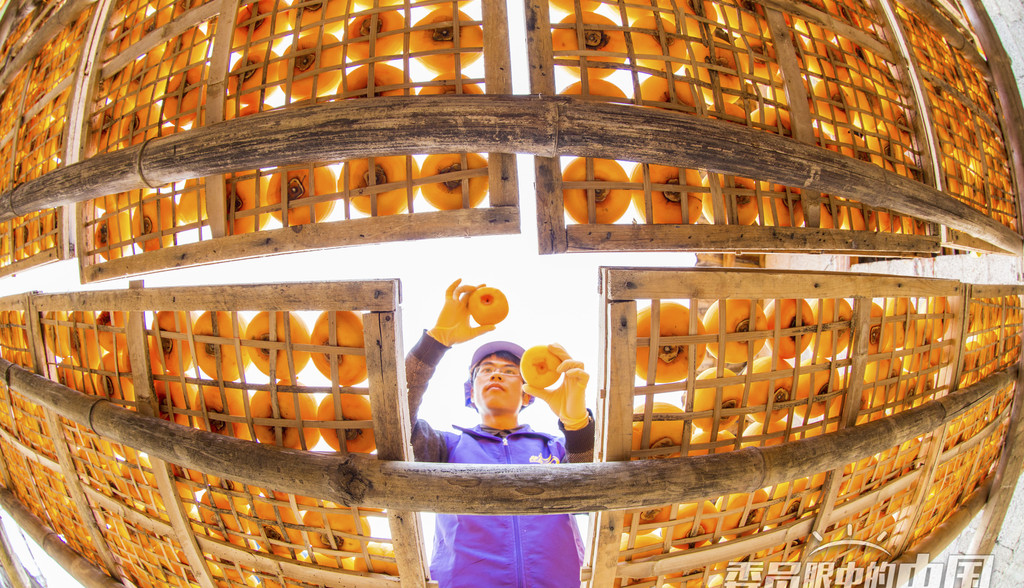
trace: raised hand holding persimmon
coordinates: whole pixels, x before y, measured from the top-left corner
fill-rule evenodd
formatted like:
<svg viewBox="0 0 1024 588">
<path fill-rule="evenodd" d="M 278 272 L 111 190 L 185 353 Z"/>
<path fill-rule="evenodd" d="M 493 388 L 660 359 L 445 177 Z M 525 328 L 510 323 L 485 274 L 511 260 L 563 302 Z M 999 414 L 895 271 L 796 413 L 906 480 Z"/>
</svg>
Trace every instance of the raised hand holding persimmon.
<svg viewBox="0 0 1024 588">
<path fill-rule="evenodd" d="M 564 348 L 557 344 L 547 345 L 547 352 L 559 360 L 556 371 L 562 375 L 562 383 L 553 389 L 539 387 L 529 383 L 533 379 L 528 375 L 531 368 L 525 355 L 521 367 L 525 383 L 523 391 L 528 394 L 544 400 L 559 418 L 565 430 L 571 431 L 583 429 L 591 420 L 585 404 L 585 393 L 590 375 L 585 371 L 583 362 L 573 359 Z"/>
<path fill-rule="evenodd" d="M 469 300 L 473 293 L 484 286 L 461 285 L 461 279 L 457 279 L 446 289 L 445 301 L 434 327 L 427 331 L 429 335 L 447 347 L 468 341 L 480 335 L 494 330 L 495 325 L 482 325 L 474 327 L 470 321 L 471 315 L 469 307 Z"/>
</svg>

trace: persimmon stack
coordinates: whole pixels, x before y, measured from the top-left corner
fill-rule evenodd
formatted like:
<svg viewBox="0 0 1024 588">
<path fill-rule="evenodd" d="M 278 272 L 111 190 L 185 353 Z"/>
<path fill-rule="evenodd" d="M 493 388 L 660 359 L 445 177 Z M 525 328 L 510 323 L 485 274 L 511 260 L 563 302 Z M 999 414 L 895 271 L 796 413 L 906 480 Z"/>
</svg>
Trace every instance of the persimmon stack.
<svg viewBox="0 0 1024 588">
<path fill-rule="evenodd" d="M 241 3 L 234 17 L 234 28 L 221 30 L 225 18 L 210 18 L 209 11 L 144 1 L 116 6 L 108 24 L 98 83 L 91 97 L 87 155 L 123 150 L 147 140 L 271 110 L 308 106 L 314 103 L 396 96 L 482 94 L 489 75 L 496 92 L 511 84 L 507 74 L 495 75 L 504 56 L 482 57 L 502 48 L 485 39 L 480 5 L 458 9 L 425 2 L 373 6 L 338 1 L 294 6 L 265 1 Z M 508 173 L 511 156 L 461 152 L 413 156 L 382 153 L 349 161 L 322 161 L 231 173 L 220 180 L 212 177 L 95 200 L 83 219 L 83 271 L 94 276 L 111 271 L 132 273 L 167 262 L 147 260 L 143 254 L 186 245 L 220 256 L 255 250 L 239 241 L 233 251 L 195 243 L 260 231 L 322 223 L 334 225 L 327 240 L 342 244 L 347 238 L 346 221 L 432 211 L 459 211 L 513 203 L 510 186 L 490 181 L 489 160 Z M 175 32 L 159 42 L 149 33 L 163 28 Z M 360 228 L 362 242 L 368 235 L 399 231 Z M 449 230 L 465 231 L 465 220 L 453 220 Z M 218 37 L 230 38 L 215 54 Z M 474 230 L 491 231 L 490 221 Z M 90 273 L 89 266 L 110 266 Z M 225 201 L 208 205 L 207 198 Z M 294 239 L 289 231 L 278 238 Z M 224 88 L 220 96 L 211 87 Z"/>
<path fill-rule="evenodd" d="M 986 361 L 964 341 L 989 340 L 987 376 L 1010 365 L 996 361 L 996 356 L 1019 359 L 1019 291 L 975 286 L 972 292 L 956 282 L 891 282 L 886 277 L 732 270 L 610 269 L 602 273 L 608 328 L 616 324 L 605 358 L 613 367 L 606 383 L 613 391 L 600 407 L 610 424 L 608 459 L 627 460 L 716 455 L 747 447 L 772 447 L 863 425 L 927 403 L 959 388 L 956 374 Z M 694 585 L 714 583 L 716 549 L 748 553 L 751 561 L 835 561 L 867 565 L 882 553 L 859 544 L 813 549 L 817 546 L 791 537 L 817 532 L 825 543 L 852 539 L 874 543 L 896 554 L 927 532 L 920 527 L 921 505 L 934 501 L 941 480 L 927 465 L 951 460 L 968 447 L 941 447 L 946 427 L 900 441 L 888 448 L 851 463 L 838 463 L 830 470 L 767 486 L 751 493 L 708 498 L 710 507 L 699 502 L 628 509 L 623 514 L 615 582 L 625 586 L 674 581 L 676 571 Z M 980 463 L 952 483 L 975 489 L 989 476 L 1009 405 L 1004 391 L 993 395 L 955 424 L 957 439 L 970 439 Z M 705 298 L 709 290 L 730 292 L 730 297 Z M 613 443 L 630 430 L 630 447 Z M 1011 319 L 1012 328 L 992 327 L 1005 317 Z M 656 562 L 661 575 L 641 574 Z M 953 502 L 940 517 L 947 517 L 961 502 Z M 1012 338 L 997 344 L 996 331 Z M 963 369 L 956 361 L 965 352 Z"/>
</svg>

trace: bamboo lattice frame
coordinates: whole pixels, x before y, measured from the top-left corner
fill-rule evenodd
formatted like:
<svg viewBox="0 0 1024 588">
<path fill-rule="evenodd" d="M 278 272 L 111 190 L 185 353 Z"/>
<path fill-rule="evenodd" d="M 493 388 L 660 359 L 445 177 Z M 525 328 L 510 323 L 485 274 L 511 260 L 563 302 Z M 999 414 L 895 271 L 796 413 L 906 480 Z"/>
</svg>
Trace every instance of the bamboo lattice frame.
<svg viewBox="0 0 1024 588">
<path fill-rule="evenodd" d="M 347 284 L 157 290 L 14 298 L 4 312 L 3 349 L 5 357 L 28 362 L 35 356 L 52 378 L 135 411 L 202 429 L 259 438 L 263 443 L 292 444 L 291 432 L 304 431 L 295 446 L 311 450 L 323 431 L 348 440 L 335 450 L 373 451 L 373 430 L 399 417 L 401 406 L 371 408 L 371 403 L 388 402 L 379 387 L 396 385 L 381 370 L 397 371 L 393 313 L 397 300 L 396 283 L 382 281 Z M 67 420 L 54 421 L 61 435 L 51 435 L 43 419 L 43 408 L 9 392 L 0 436 L 18 451 L 6 454 L 62 474 L 53 447 L 65 447 L 74 482 L 103 530 L 108 563 L 116 561 L 122 576 L 137 582 L 184 582 L 187 575 L 201 584 L 241 582 L 250 574 L 281 582 L 281 574 L 309 582 L 339 582 L 363 585 L 392 585 L 400 565 L 409 579 L 423 576 L 416 521 L 396 510 L 346 508 L 331 502 L 269 490 L 171 464 L 95 434 L 91 429 Z M 203 350 L 219 346 L 239 354 L 244 343 L 246 355 L 259 356 L 254 350 L 266 349 L 264 369 L 273 373 L 280 359 L 280 371 L 274 380 L 252 368 L 231 378 L 225 367 L 210 374 L 188 366 L 184 357 L 198 362 Z M 280 329 L 261 334 L 244 328 L 245 308 L 258 309 L 280 319 Z M 213 335 L 203 335 L 197 306 L 232 316 L 232 327 Z M 319 570 L 294 564 L 286 573 L 253 555 L 258 551 L 320 563 Z M 401 433 L 379 439 L 377 454 L 407 459 Z M 389 358 L 364 353 L 364 328 L 378 354 L 392 341 Z M 285 323 L 297 325 L 309 314 L 308 321 L 324 317 L 311 334 L 296 326 L 283 332 Z M 267 396 L 265 415 L 245 398 Z M 41 335 L 27 352 L 24 339 L 30 327 Z M 347 579 L 331 568 L 371 572 Z M 318 413 L 312 399 L 322 397 L 332 410 Z M 22 494 L 20 500 L 46 508 L 45 500 Z M 302 412 L 293 414 L 288 400 L 303 401 Z M 220 413 L 226 398 L 239 398 L 239 403 Z M 410 547 L 395 558 L 394 540 Z M 327 380 L 312 387 L 295 378 Z M 25 482 L 47 476 L 18 475 L 13 478 Z M 104 311 L 116 299 L 122 311 Z M 335 452 L 327 444 L 316 450 Z M 22 324 L 28 315 L 35 327 Z"/>
<path fill-rule="evenodd" d="M 489 0 L 458 17 L 451 43 L 425 40 L 444 33 L 453 3 L 413 2 L 397 6 L 369 7 L 347 2 L 301 2 L 277 9 L 271 3 L 236 5 L 216 2 L 196 4 L 183 13 L 180 4 L 168 3 L 146 14 L 144 3 L 114 3 L 101 59 L 92 75 L 90 125 L 84 135 L 87 154 L 114 151 L 161 136 L 277 108 L 306 107 L 317 102 L 394 95 L 501 93 L 509 92 L 507 36 L 494 24 L 505 21 L 503 5 Z M 338 246 L 399 238 L 505 233 L 517 229 L 515 167 L 510 155 L 467 152 L 413 156 L 383 151 L 352 161 L 308 159 L 297 165 L 263 164 L 262 168 L 111 195 L 80 208 L 78 239 L 83 280 L 88 281 L 157 270 L 176 265 L 265 254 L 267 238 L 291 243 L 278 251 Z M 170 40 L 145 33 L 155 27 L 175 32 Z M 176 262 L 167 255 L 140 255 L 174 247 Z M 227 87 L 226 99 L 214 90 Z M 143 52 L 148 59 L 134 61 Z M 480 208 L 486 193 L 488 205 Z"/>
<path fill-rule="evenodd" d="M 5 89 L 0 95 L 0 134 L 0 190 L 5 191 L 66 165 L 68 154 L 69 111 L 73 108 L 74 86 L 80 67 L 83 46 L 94 13 L 93 6 L 75 8 L 77 3 L 70 3 L 61 14 L 70 12 L 69 23 L 38 47 L 23 47 L 22 51 L 31 54 L 19 70 L 17 62 L 8 64 L 17 73 L 8 76 L 11 69 L 4 69 Z M 35 211 L 0 224 L 0 276 L 66 258 L 68 249 L 68 220 L 63 207 Z"/>
<path fill-rule="evenodd" d="M 935 187 L 1018 232 L 1019 220 L 1009 155 L 1000 136 L 1000 101 L 983 85 L 987 69 L 972 44 L 978 41 L 934 9 L 915 5 L 916 14 L 887 2 L 707 3 L 665 2 L 528 3 L 532 84 L 534 93 L 578 95 L 589 102 L 625 103 L 720 120 L 795 139 Z M 627 148 L 604 160 L 537 160 L 542 251 L 609 249 L 685 249 L 731 251 L 765 252 L 796 249 L 856 252 L 863 246 L 880 252 L 892 246 L 904 254 L 934 252 L 938 246 L 971 247 L 972 240 L 887 209 L 886 203 L 867 205 L 831 187 L 819 191 L 794 183 L 768 181 L 764 166 L 748 174 L 721 175 L 710 165 L 676 165 L 665 160 L 635 159 Z M 935 90 L 936 75 L 929 69 L 933 61 L 947 65 L 943 92 Z M 984 179 L 989 169 L 999 178 Z M 687 185 L 686 198 L 676 185 Z M 840 229 L 866 234 L 838 233 Z"/>
<path fill-rule="evenodd" d="M 8 250 L 20 250 L 0 275 L 63 256 L 74 224 L 83 282 L 242 257 L 383 239 L 512 232 L 519 223 L 512 152 L 537 154 L 542 251 L 618 249 L 776 250 L 932 254 L 944 247 L 1021 252 L 1015 178 L 1021 169 L 1018 131 L 1000 124 L 1020 111 L 1019 97 L 985 87 L 1005 83 L 1004 63 L 973 4 L 716 2 L 689 14 L 659 3 L 603 2 L 603 10 L 620 19 L 596 28 L 624 35 L 623 65 L 552 45 L 552 31 L 584 35 L 584 27 L 551 23 L 551 6 L 528 3 L 535 98 L 510 97 L 504 3 L 488 1 L 468 18 L 488 34 L 458 50 L 416 50 L 411 39 L 432 26 L 417 19 L 441 2 L 407 2 L 395 10 L 405 22 L 397 31 L 373 26 L 392 18 L 392 8 L 346 4 L 339 13 L 299 0 L 289 10 L 251 11 L 233 1 L 69 2 L 51 19 L 34 13 L 1 45 L 0 170 Z M 873 563 L 879 554 L 834 544 L 846 538 L 868 538 L 895 555 L 936 539 L 924 531 L 972 512 L 1015 462 L 1021 327 L 1020 288 L 974 287 L 953 282 L 889 280 L 879 293 L 857 276 L 770 274 L 786 285 L 749 292 L 752 274 L 728 273 L 685 292 L 653 272 L 654 294 L 634 292 L 637 281 L 610 286 L 619 269 L 604 274 L 607 296 L 603 348 L 609 392 L 601 420 L 604 464 L 494 472 L 409 463 L 395 282 L 384 297 L 272 286 L 11 297 L 1 300 L 0 473 L 5 487 L 95 567 L 137 584 L 201 585 L 424 585 L 426 576 L 415 510 L 546 513 L 597 510 L 592 556 L 584 573 L 594 586 L 719 581 L 728 563 L 745 557 L 783 574 L 790 563 L 827 560 Z M 684 383 L 655 381 L 657 358 L 647 354 L 649 379 L 633 378 L 637 348 L 663 346 L 691 353 L 760 337 L 711 329 L 703 335 L 657 335 L 668 306 L 651 310 L 654 336 L 638 337 L 637 299 L 687 301 L 691 333 L 711 301 L 797 297 L 838 302 L 830 319 L 763 328 L 772 350 L 809 336 L 811 361 L 788 367 L 767 351 L 749 351 L 741 365 L 768 353 L 770 364 L 757 374 L 711 359 L 687 364 Z M 343 161 L 397 156 L 406 176 L 430 154 L 457 151 L 461 168 L 399 183 L 411 215 L 384 215 L 385 188 L 354 188 Z M 306 342 L 291 327 L 324 311 L 329 331 L 349 302 L 364 313 L 363 347 Z M 577 98 L 554 97 L 574 64 L 628 78 L 629 98 L 602 98 L 599 80 L 584 78 Z M 330 451 L 297 431 L 341 434 L 363 429 L 379 431 L 376 459 Z M 443 84 L 414 70 L 430 56 L 455 56 L 456 94 L 482 84 L 490 96 L 417 96 Z M 302 369 L 300 356 L 320 352 L 366 358 L 370 381 L 345 384 L 341 370 Z M 631 190 L 638 224 L 594 224 L 602 189 Z M 301 397 L 329 399 L 369 396 L 373 414 L 352 422 L 336 404 L 333 416 L 306 418 Z M 401 36 L 396 54 L 360 54 L 344 33 L 348 18 L 367 17 L 378 47 Z M 788 380 L 828 384 L 805 397 L 750 402 L 755 385 Z M 416 191 L 447 180 L 461 192 L 458 210 L 426 212 Z M 683 179 L 702 206 L 667 219 L 657 195 L 670 193 Z M 288 69 L 312 53 L 323 58 L 337 50 L 350 66 L 335 83 L 330 68 Z M 561 188 L 581 190 L 588 222 L 566 226 Z M 403 74 L 360 90 L 355 71 L 392 65 Z M 742 386 L 739 406 L 694 407 L 701 391 L 721 397 Z M 562 183 L 557 157 L 582 157 L 583 177 Z M 634 163 L 610 182 L 597 177 L 602 157 Z M 679 441 L 652 446 L 654 427 L 682 422 Z M 230 358 L 241 364 L 262 352 L 270 367 L 229 375 Z M 488 177 L 489 207 L 471 208 L 468 189 Z M 683 417 L 660 417 L 653 399 L 678 396 Z M 12 364 L 27 366 L 88 396 L 32 379 Z M 453 485 L 477 488 L 462 504 L 441 500 Z M 266 337 L 246 336 L 259 311 L 269 312 Z M 651 80 L 665 80 L 670 103 L 642 92 Z M 82 202 L 75 223 L 45 206 Z M 208 333 L 197 328 L 200 310 L 226 318 Z M 233 210 L 226 196 L 253 192 L 255 207 Z M 345 211 L 324 222 L 301 222 L 329 204 Z M 759 416 L 784 417 L 785 426 L 738 427 Z M 824 347 L 852 329 L 847 351 L 822 355 Z M 303 80 L 338 94 L 303 100 Z M 292 178 L 317 197 L 289 202 Z M 62 62 L 40 69 L 35 62 L 67 45 Z M 744 200 L 755 201 L 754 227 L 741 217 Z M 487 152 L 488 168 L 473 168 L 468 154 Z M 232 235 L 267 221 L 278 230 Z M 211 368 L 199 367 L 205 349 L 221 359 Z M 369 196 L 368 214 L 353 213 L 355 199 Z M 486 53 L 483 72 L 463 56 Z M 642 415 L 632 415 L 633 395 L 644 397 Z M 634 12 L 678 19 L 637 21 Z M 93 242 L 104 225 L 112 245 Z M 879 350 L 861 332 L 880 334 Z M 218 415 L 217 404 L 240 407 Z"/>
<path fill-rule="evenodd" d="M 612 268 L 603 271 L 606 394 L 599 419 L 605 427 L 601 440 L 605 460 L 643 460 L 728 452 L 750 446 L 783 445 L 875 421 L 950 394 L 1020 360 L 1020 288 L 973 287 L 950 281 L 750 270 L 653 270 Z M 1015 384 L 1009 381 L 961 417 L 926 434 L 908 437 L 872 455 L 758 489 L 687 502 L 600 513 L 592 538 L 595 557 L 594 582 L 642 586 L 682 580 L 707 585 L 721 581 L 727 562 L 742 559 L 784 578 L 789 564 L 828 561 L 865 567 L 896 558 L 952 514 L 995 470 L 1006 433 Z M 843 543 L 847 538 L 873 545 Z"/>
<path fill-rule="evenodd" d="M 74 535 L 91 560 L 125 578 L 151 582 L 241 585 L 248 576 L 313 586 L 343 580 L 358 585 L 424 584 L 418 528 L 402 510 L 472 509 L 552 512 L 596 508 L 600 531 L 587 573 L 595 585 L 647 585 L 627 578 L 673 578 L 708 582 L 746 555 L 781 573 L 790 562 L 833 558 L 866 563 L 878 554 L 834 545 L 842 538 L 869 536 L 895 556 L 928 536 L 922 530 L 951 517 L 975 489 L 987 483 L 1001 452 L 1020 350 L 1020 288 L 972 287 L 955 282 L 803 273 L 606 269 L 602 276 L 606 300 L 606 401 L 599 409 L 603 460 L 629 466 L 629 475 L 612 474 L 614 463 L 521 467 L 512 485 L 504 474 L 478 479 L 465 488 L 483 486 L 479 496 L 463 494 L 470 507 L 429 499 L 431 485 L 452 475 L 472 479 L 486 473 L 457 466 L 383 460 L 388 453 L 402 460 L 402 388 L 397 379 L 402 346 L 392 336 L 398 292 L 393 282 L 152 289 L 11 297 L 0 301 L 5 319 L 0 346 L 6 357 L 35 362 L 41 370 L 85 390 L 85 395 L 57 385 L 49 392 L 11 364 L 0 420 L 4 483 L 53 527 Z M 209 404 L 231 389 L 275 389 L 254 367 L 228 380 L 195 369 L 167 375 L 173 364 L 156 358 L 148 369 L 125 371 L 89 359 L 106 344 L 146 366 L 151 342 L 177 341 L 197 359 L 196 345 L 279 350 L 293 374 L 309 379 L 319 370 L 297 368 L 296 354 L 329 350 L 287 338 L 280 344 L 242 336 L 238 320 L 262 309 L 299 318 L 316 308 L 364 310 L 365 338 L 376 332 L 392 359 L 368 361 L 373 422 L 317 420 L 317 428 L 373 426 L 378 432 L 378 460 L 315 449 L 274 456 L 287 428 L 257 444 L 245 440 L 262 424 L 311 428 L 303 418 L 260 417 L 252 410 L 218 416 Z M 687 411 L 665 421 L 648 408 L 632 416 L 633 398 L 653 399 L 695 391 L 693 384 L 636 380 L 637 348 L 675 344 L 690 347 L 766 337 L 775 349 L 788 336 L 811 335 L 808 356 L 821 356 L 826 334 L 838 336 L 853 330 L 848 349 L 829 356 L 829 391 L 764 406 L 741 402 L 736 408 Z M 823 322 L 742 334 L 660 335 L 670 298 L 695 304 L 748 296 L 814 296 L 821 302 L 840 298 L 871 283 L 871 294 L 854 295 L 850 318 L 842 312 Z M 727 452 L 726 427 L 711 427 L 720 438 L 642 449 L 656 421 L 691 428 L 702 419 L 782 411 L 789 419 L 820 404 L 841 407 L 818 421 L 739 437 L 760 447 Z M 926 325 L 940 335 L 914 346 L 870 353 L 860 333 Z M 746 389 L 756 380 L 814 375 L 814 364 L 798 364 L 788 373 L 777 364 L 762 377 L 711 375 L 707 382 L 716 395 L 739 379 Z M 857 386 L 871 363 L 891 362 L 910 368 L 919 354 L 938 357 L 942 363 Z M 173 389 L 159 405 L 154 394 L 159 384 L 207 385 L 217 391 L 196 405 L 175 406 Z M 232 315 L 231 334 L 201 335 L 195 327 L 200 308 Z M 637 337 L 637 300 L 660 300 L 653 321 L 658 340 Z M 642 532 L 685 528 L 695 523 L 704 531 L 659 538 L 655 549 L 678 548 L 666 556 L 652 556 Z M 874 296 L 928 304 L 873 318 L 868 305 Z M 301 387 L 302 394 L 335 395 L 367 391 L 339 383 L 340 370 L 327 386 Z M 67 487 L 71 500 L 22 483 L 32 477 L 51 477 Z M 335 527 L 334 546 L 315 547 L 325 514 Z M 721 507 L 688 512 L 686 500 L 722 496 Z M 603 481 L 597 498 L 582 499 L 592 482 L 611 477 L 629 486 L 609 489 Z M 888 395 L 910 377 L 933 379 L 932 388 L 905 386 L 903 396 Z M 716 454 L 679 460 L 648 458 L 680 451 L 694 456 L 714 449 Z M 173 313 L 175 329 L 153 326 L 160 310 Z M 286 458 L 290 475 L 271 474 L 263 467 Z M 116 299 L 123 315 L 107 324 L 102 315 Z M 242 439 L 210 433 L 219 421 L 238 426 L 219 429 Z M 410 503 L 399 479 L 418 489 Z M 664 487 L 655 481 L 669 473 L 679 480 Z M 385 319 L 377 331 L 366 318 L 373 314 Z M 325 473 L 348 469 L 347 482 Z M 358 574 L 360 559 L 376 573 Z M 668 521 L 646 518 L 657 511 L 668 515 Z M 292 388 L 277 385 L 279 402 Z M 690 361 L 685 372 L 692 376 L 700 365 Z M 665 507 L 664 498 L 689 496 Z M 986 343 L 967 352 L 970 340 Z M 539 487 L 550 491 L 529 499 Z"/>
<path fill-rule="evenodd" d="M 163 135 L 173 132 L 208 146 L 206 127 L 236 136 L 262 130 L 245 113 L 301 106 L 310 123 L 337 83 L 347 96 L 349 70 L 314 69 L 278 76 L 288 66 L 338 50 L 352 68 L 401 64 L 406 76 L 388 88 L 410 95 L 444 83 L 414 79 L 412 71 L 427 59 L 448 56 L 471 72 L 470 56 L 484 52 L 488 68 L 465 83 L 485 82 L 487 94 L 508 92 L 504 5 L 490 1 L 468 26 L 488 28 L 483 46 L 421 51 L 412 40 L 432 25 L 408 23 L 436 4 L 408 4 L 399 9 L 352 6 L 324 15 L 302 2 L 287 10 L 253 13 L 213 2 L 183 5 L 112 2 L 95 18 L 79 53 L 96 56 L 94 70 L 79 72 L 73 84 L 91 110 L 69 112 L 66 161 L 94 160 L 97 181 L 71 187 L 59 173 L 8 192 L 12 210 L 36 210 L 43 201 L 93 201 L 79 217 L 76 235 L 84 279 L 88 281 L 224 259 L 361 242 L 369 232 L 386 239 L 516 230 L 516 198 L 509 151 L 540 154 L 542 250 L 591 249 L 678 249 L 735 250 L 738 240 L 754 251 L 784 250 L 935 254 L 943 247 L 1019 250 L 1013 178 L 1019 163 L 1009 161 L 998 119 L 1018 102 L 978 86 L 989 74 L 971 43 L 983 44 L 959 21 L 934 10 L 911 14 L 901 5 L 709 5 L 709 15 L 686 15 L 686 28 L 666 27 L 674 7 L 607 3 L 601 9 L 639 28 L 603 24 L 604 32 L 623 36 L 625 47 L 611 62 L 583 54 L 587 67 L 625 79 L 632 96 L 642 99 L 641 87 L 674 69 L 696 100 L 672 109 L 707 117 L 690 131 L 707 138 L 690 145 L 670 139 L 679 151 L 704 150 L 703 158 L 636 147 L 638 138 L 651 134 L 645 126 L 678 123 L 643 114 L 623 125 L 586 129 L 587 135 L 628 136 L 630 142 L 547 151 L 521 143 L 523 131 L 491 143 L 462 132 L 460 170 L 435 176 L 462 188 L 460 210 L 382 218 L 387 199 L 408 205 L 431 182 L 415 180 L 390 188 L 354 189 L 341 161 L 352 158 L 400 156 L 394 174 L 406 176 L 446 139 L 422 137 L 396 152 L 397 141 L 341 151 L 317 147 L 306 157 L 272 155 L 260 147 L 243 167 L 237 144 L 214 167 L 186 162 L 175 150 L 176 173 L 166 174 L 148 163 Z M 597 213 L 586 194 L 607 186 L 628 209 L 631 191 L 640 224 L 600 228 L 589 222 L 566 226 L 550 155 L 586 156 L 581 177 L 567 185 L 583 194 L 583 218 Z M 549 95 L 561 88 L 580 53 L 560 47 L 554 57 L 549 33 L 582 33 L 567 23 L 550 25 L 549 6 L 530 6 L 530 34 L 534 91 Z M 380 54 L 364 57 L 343 25 L 365 17 L 379 24 L 397 10 L 406 28 L 382 29 Z M 472 178 L 484 178 L 465 153 L 488 150 L 499 165 L 489 165 L 491 207 L 464 209 Z M 760 133 L 739 133 L 768 165 L 737 165 L 738 151 L 719 161 L 711 154 L 738 124 Z M 618 173 L 612 185 L 594 176 L 593 160 L 609 155 L 629 161 L 633 174 Z M 704 204 L 683 214 L 672 201 L 673 167 L 693 189 L 687 200 Z M 816 182 L 814 165 L 850 167 L 848 160 L 865 160 L 851 169 L 864 191 L 838 176 Z M 267 223 L 303 229 L 266 235 L 238 235 L 215 249 L 203 243 Z M 591 118 L 610 116 L 595 106 L 601 80 L 579 89 Z M 951 46 L 965 56 L 940 72 L 923 56 L 948 53 Z M 461 131 L 469 130 L 454 106 L 434 124 L 420 115 L 411 119 L 433 128 L 454 120 Z M 956 141 L 958 115 L 969 114 L 973 145 Z M 951 194 L 964 206 L 925 206 L 920 198 L 934 202 L 939 192 Z M 343 223 L 305 223 L 332 206 Z M 770 156 L 761 143 L 763 133 L 787 137 Z M 531 112 L 546 134 L 552 131 L 549 108 Z M 137 170 L 131 181 L 110 174 L 106 161 L 118 170 Z M 233 72 L 255 74 L 232 91 Z M 305 82 L 324 97 L 300 100 Z M 234 195 L 239 210 L 223 210 L 220 198 Z M 495 106 L 466 95 L 466 105 L 485 110 Z M 793 158 L 793 142 L 818 147 Z M 270 179 L 285 174 L 280 193 L 270 193 Z M 368 197 L 368 219 L 350 203 Z M 893 180 L 892 174 L 925 182 L 916 187 Z M 311 48 L 290 44 L 304 35 L 316 41 Z M 686 47 L 685 55 L 660 50 L 670 44 Z M 88 156 L 113 149 L 117 161 Z M 292 182 L 301 198 L 285 205 Z M 247 123 L 220 127 L 222 118 Z M 573 135 L 560 128 L 559 144 Z M 715 224 L 690 225 L 702 216 Z M 646 105 L 669 104 L 643 98 Z"/>
</svg>

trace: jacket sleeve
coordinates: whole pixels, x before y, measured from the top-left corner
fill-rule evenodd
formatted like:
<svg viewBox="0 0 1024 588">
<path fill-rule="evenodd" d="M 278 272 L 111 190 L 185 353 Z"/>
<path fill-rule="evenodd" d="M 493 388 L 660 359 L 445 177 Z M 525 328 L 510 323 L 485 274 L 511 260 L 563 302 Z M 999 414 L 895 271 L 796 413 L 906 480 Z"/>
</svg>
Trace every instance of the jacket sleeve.
<svg viewBox="0 0 1024 588">
<path fill-rule="evenodd" d="M 405 362 L 410 419 L 414 423 L 411 436 L 415 459 L 421 462 L 446 462 L 448 457 L 447 445 L 442 434 L 434 429 L 425 421 L 416 417 L 424 394 L 437 365 L 448 348 L 431 337 L 424 331 L 421 337 L 408 354 Z"/>
<path fill-rule="evenodd" d="M 568 431 L 564 429 L 562 424 L 559 420 L 558 427 L 564 436 L 566 441 L 565 445 L 568 456 L 568 463 L 585 463 L 592 462 L 594 457 L 595 436 L 596 428 L 594 418 L 592 413 L 588 408 L 588 414 L 590 414 L 590 421 L 586 426 L 581 429 L 573 431 Z"/>
</svg>

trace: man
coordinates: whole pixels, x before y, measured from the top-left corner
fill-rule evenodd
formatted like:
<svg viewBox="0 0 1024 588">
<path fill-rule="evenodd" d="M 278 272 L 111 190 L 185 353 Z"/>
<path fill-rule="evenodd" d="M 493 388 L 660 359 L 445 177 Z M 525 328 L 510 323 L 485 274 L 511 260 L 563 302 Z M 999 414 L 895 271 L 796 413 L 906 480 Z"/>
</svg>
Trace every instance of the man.
<svg viewBox="0 0 1024 588">
<path fill-rule="evenodd" d="M 581 362 L 573 360 L 559 345 L 548 347 L 562 361 L 557 370 L 563 374 L 562 384 L 551 390 L 525 385 L 518 370 L 523 349 L 514 343 L 496 341 L 481 346 L 472 357 L 469 378 L 464 386 L 465 405 L 477 408 L 481 423 L 472 428 L 455 427 L 462 433 L 438 432 L 423 420 L 416 420 L 411 437 L 417 461 L 512 464 L 579 462 L 593 460 L 594 424 L 583 398 L 589 378 Z M 514 516 L 437 515 L 431 576 L 442 588 L 477 587 L 562 588 L 579 586 L 583 547 L 577 526 L 569 514 Z M 458 279 L 447 289 L 445 303 L 434 327 L 425 333 L 409 353 L 406 364 L 411 416 L 414 420 L 428 381 L 447 348 L 493 330 L 493 326 L 471 327 L 468 298 L 479 286 L 461 286 Z M 542 398 L 558 417 L 565 443 L 553 435 L 537 432 L 518 422 L 518 413 L 536 398 Z"/>
</svg>

